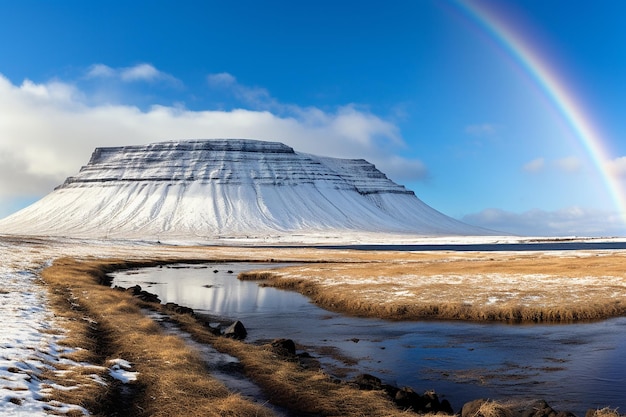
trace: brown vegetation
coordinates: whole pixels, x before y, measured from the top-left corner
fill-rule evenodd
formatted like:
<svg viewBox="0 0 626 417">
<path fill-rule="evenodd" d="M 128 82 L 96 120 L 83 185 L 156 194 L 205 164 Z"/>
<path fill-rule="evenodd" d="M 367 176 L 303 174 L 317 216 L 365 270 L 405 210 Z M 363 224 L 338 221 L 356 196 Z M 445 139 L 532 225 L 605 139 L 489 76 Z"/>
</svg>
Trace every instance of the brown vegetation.
<svg viewBox="0 0 626 417">
<path fill-rule="evenodd" d="M 614 409 L 607 407 L 604 408 L 595 410 L 589 410 L 586 415 L 586 417 L 624 417 L 624 415 L 620 415 L 618 411 L 618 409 Z"/>
<path fill-rule="evenodd" d="M 177 319 L 183 329 L 191 334 L 198 341 L 212 344 L 216 349 L 234 356 L 240 360 L 247 376 L 259 385 L 274 404 L 288 409 L 296 415 L 309 414 L 328 416 L 382 416 L 407 415 L 398 410 L 380 391 L 360 391 L 347 384 L 336 382 L 319 369 L 306 369 L 295 357 L 278 354 L 270 345 L 256 346 L 239 341 L 213 335 L 191 317 L 178 316 Z"/>
<path fill-rule="evenodd" d="M 507 417 L 522 416 L 545 417 L 557 416 L 566 417 L 575 417 L 575 414 L 568 411 L 560 411 L 555 410 L 544 400 L 517 400 L 497 401 L 486 399 L 477 399 L 466 403 L 461 410 L 460 417 Z M 607 407 L 600 409 L 588 409 L 584 417 L 625 417 L 620 415 L 617 409 Z"/>
<path fill-rule="evenodd" d="M 80 348 L 67 356 L 74 361 L 85 361 L 103 368 L 72 366 L 62 376 L 48 375 L 51 379 L 78 387 L 69 391 L 55 390 L 56 399 L 66 403 L 80 404 L 96 415 L 155 416 L 231 416 L 272 415 L 267 409 L 232 393 L 207 373 L 206 366 L 197 353 L 192 350 L 179 338 L 165 335 L 156 323 L 142 314 L 137 302 L 130 294 L 113 290 L 97 283 L 104 273 L 114 268 L 132 265 L 124 262 L 99 261 L 81 262 L 69 259 L 59 259 L 42 273 L 43 280 L 50 286 L 55 313 L 63 318 L 67 334 L 66 345 Z M 120 382 L 108 378 L 107 361 L 118 358 L 125 359 L 133 364 L 133 369 L 139 373 L 138 380 L 128 385 L 127 390 L 119 390 Z M 109 383 L 105 388 L 93 379 L 94 372 Z"/>
<path fill-rule="evenodd" d="M 159 326 L 141 312 L 141 307 L 162 308 L 139 300 L 126 292 L 114 290 L 100 284 L 108 271 L 135 266 L 145 266 L 165 262 L 81 261 L 69 259 L 59 259 L 42 273 L 43 279 L 50 286 L 55 313 L 63 319 L 67 335 L 66 344 L 81 348 L 68 356 L 70 360 L 100 364 L 102 368 L 68 366 L 67 372 L 60 376 L 50 371 L 48 378 L 79 388 L 68 391 L 55 391 L 55 399 L 66 403 L 81 404 L 96 415 L 160 416 L 231 416 L 272 415 L 269 410 L 228 391 L 220 382 L 211 377 L 204 362 L 179 338 L 163 334 Z M 268 346 L 253 346 L 242 342 L 213 335 L 202 323 L 192 316 L 171 312 L 167 313 L 199 342 L 212 344 L 219 350 L 239 358 L 247 376 L 260 385 L 272 402 L 299 414 L 311 413 L 324 416 L 403 415 L 383 393 L 375 391 L 360 391 L 346 384 L 338 384 L 318 369 L 304 369 L 297 360 L 278 355 Z M 94 372 L 106 379 L 106 362 L 117 357 L 130 361 L 139 374 L 138 381 L 130 384 L 131 390 L 126 394 L 121 393 L 115 382 L 110 380 L 106 389 L 94 381 Z"/>
<path fill-rule="evenodd" d="M 573 252 L 566 256 L 562 254 L 475 253 L 467 254 L 409 254 L 397 253 L 398 259 L 393 260 L 376 258 L 376 254 L 361 255 L 359 261 L 324 264 L 311 264 L 274 271 L 258 271 L 241 274 L 240 279 L 263 280 L 263 285 L 298 291 L 326 309 L 362 316 L 404 320 L 431 319 L 524 322 L 568 322 L 599 319 L 624 315 L 626 311 L 626 255 L 622 252 L 595 253 Z"/>
<path fill-rule="evenodd" d="M 59 259 L 41 275 L 49 287 L 55 312 L 67 334 L 66 345 L 78 348 L 67 356 L 73 360 L 102 366 L 56 365 L 63 373 L 50 371 L 46 376 L 60 384 L 78 387 L 69 391 L 55 390 L 55 398 L 65 403 L 81 404 L 96 415 L 270 415 L 268 409 L 232 393 L 210 375 L 200 357 L 179 338 L 165 335 L 159 326 L 141 313 L 147 305 L 126 292 L 116 291 L 99 284 L 113 270 L 185 261 L 250 260 L 294 261 L 302 264 L 276 270 L 244 274 L 239 278 L 264 280 L 262 284 L 299 291 L 325 308 L 356 315 L 397 319 L 449 319 L 527 321 L 574 321 L 622 315 L 626 312 L 626 252 L 572 252 L 567 254 L 511 253 L 423 253 L 332 251 L 302 249 L 150 247 L 142 252 L 149 260 L 138 259 L 134 251 L 116 249 L 115 254 L 135 260 Z M 398 415 L 402 413 L 381 393 L 359 391 L 345 384 L 337 384 L 317 369 L 305 369 L 298 361 L 278 355 L 268 346 L 254 346 L 238 341 L 216 337 L 192 316 L 167 312 L 195 339 L 239 358 L 247 375 L 265 390 L 272 402 L 300 414 L 337 415 Z M 121 358 L 130 361 L 140 376 L 123 396 L 119 383 L 108 379 L 107 360 Z M 103 390 L 94 373 L 107 380 L 108 384 Z"/>
</svg>

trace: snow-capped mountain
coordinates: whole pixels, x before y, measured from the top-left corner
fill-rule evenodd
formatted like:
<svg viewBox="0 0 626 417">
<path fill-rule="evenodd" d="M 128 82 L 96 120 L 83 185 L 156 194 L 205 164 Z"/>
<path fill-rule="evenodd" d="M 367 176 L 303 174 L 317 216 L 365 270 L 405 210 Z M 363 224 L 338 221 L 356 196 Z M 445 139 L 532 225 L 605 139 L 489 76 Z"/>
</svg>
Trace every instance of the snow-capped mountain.
<svg viewBox="0 0 626 417">
<path fill-rule="evenodd" d="M 426 236 L 485 235 L 490 232 L 465 224 L 440 213 L 419 200 L 412 192 L 390 180 L 373 165 L 363 159 L 339 159 L 300 153 L 281 143 L 250 140 L 222 139 L 161 142 L 143 146 L 97 148 L 86 166 L 38 202 L 0 221 L 0 233 L 101 238 L 211 240 L 222 237 L 271 236 L 298 233 L 340 234 L 344 232 L 364 232 L 406 234 Z"/>
</svg>

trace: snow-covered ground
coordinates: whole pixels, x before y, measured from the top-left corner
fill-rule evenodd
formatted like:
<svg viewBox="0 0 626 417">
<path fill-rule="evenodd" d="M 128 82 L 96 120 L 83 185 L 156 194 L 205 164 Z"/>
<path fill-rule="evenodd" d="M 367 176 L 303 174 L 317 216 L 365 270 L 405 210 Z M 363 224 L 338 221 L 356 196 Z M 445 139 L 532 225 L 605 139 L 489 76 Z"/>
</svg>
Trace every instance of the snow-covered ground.
<svg viewBox="0 0 626 417">
<path fill-rule="evenodd" d="M 61 387 L 40 377 L 44 370 L 55 370 L 57 365 L 76 367 L 93 367 L 94 371 L 102 368 L 86 363 L 75 363 L 62 357 L 71 349 L 60 344 L 64 336 L 62 324 L 57 321 L 48 307 L 47 289 L 40 281 L 39 272 L 54 259 L 62 255 L 79 256 L 111 256 L 123 254 L 130 258 L 137 245 L 121 246 L 104 243 L 96 245 L 81 242 L 47 241 L 28 239 L 9 238 L 0 236 L 0 416 L 7 417 L 42 416 L 51 412 L 66 413 L 70 411 L 88 413 L 81 406 L 48 401 L 47 396 L 56 389 L 73 389 L 66 386 Z M 125 366 L 124 358 L 111 362 L 109 374 L 113 377 L 126 381 L 135 377 Z M 99 378 L 94 373 L 94 381 Z"/>
<path fill-rule="evenodd" d="M 63 336 L 46 305 L 46 289 L 37 283 L 38 277 L 37 272 L 46 264 L 46 257 L 41 254 L 35 245 L 8 243 L 0 240 L 0 315 L 2 322 L 0 336 L 0 416 L 31 416 L 44 415 L 46 410 L 66 411 L 70 409 L 81 409 L 78 405 L 56 404 L 45 401 L 46 396 L 54 387 L 38 377 L 41 371 L 58 363 L 65 348 L 59 345 L 59 341 Z"/>
</svg>

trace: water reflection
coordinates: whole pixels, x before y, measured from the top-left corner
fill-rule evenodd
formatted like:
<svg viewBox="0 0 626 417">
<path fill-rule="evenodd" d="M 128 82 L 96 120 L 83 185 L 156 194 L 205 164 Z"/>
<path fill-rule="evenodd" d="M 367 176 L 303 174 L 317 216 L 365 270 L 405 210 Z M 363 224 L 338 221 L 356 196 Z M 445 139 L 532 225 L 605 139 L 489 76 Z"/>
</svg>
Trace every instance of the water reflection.
<svg viewBox="0 0 626 417">
<path fill-rule="evenodd" d="M 116 273 L 113 284 L 125 287 L 137 284 L 158 295 L 165 302 L 174 302 L 208 313 L 242 320 L 248 331 L 248 339 L 252 341 L 285 337 L 291 338 L 303 345 L 325 349 L 336 348 L 359 363 L 355 368 L 347 361 L 327 359 L 323 362 L 329 366 L 349 368 L 347 373 L 366 372 L 371 373 L 390 383 L 412 386 L 418 391 L 433 389 L 445 395 L 457 409 L 466 401 L 482 397 L 493 398 L 546 399 L 554 408 L 571 410 L 583 417 L 587 408 L 611 406 L 626 410 L 626 317 L 601 322 L 572 325 L 549 325 L 515 326 L 487 323 L 439 322 L 394 322 L 346 317 L 320 309 L 299 294 L 259 286 L 255 283 L 235 279 L 239 272 L 259 268 L 259 264 L 237 263 L 154 268 Z"/>
</svg>

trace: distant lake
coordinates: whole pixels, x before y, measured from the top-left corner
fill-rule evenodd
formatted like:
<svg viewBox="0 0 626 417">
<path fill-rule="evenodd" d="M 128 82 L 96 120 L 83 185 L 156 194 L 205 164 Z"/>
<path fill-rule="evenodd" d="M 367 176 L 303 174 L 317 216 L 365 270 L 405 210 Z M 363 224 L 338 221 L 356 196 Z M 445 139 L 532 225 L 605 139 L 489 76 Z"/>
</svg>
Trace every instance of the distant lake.
<svg viewBox="0 0 626 417">
<path fill-rule="evenodd" d="M 442 244 L 404 244 L 398 245 L 376 244 L 336 245 L 320 246 L 314 246 L 315 248 L 338 249 L 346 249 L 372 251 L 489 251 L 493 252 L 512 251 L 562 251 L 585 250 L 622 250 L 626 249 L 626 241 L 590 241 L 586 242 L 578 241 L 538 241 L 540 242 L 516 243 L 474 243 L 462 244 L 458 243 Z"/>
<path fill-rule="evenodd" d="M 173 302 L 190 307 L 199 312 L 243 322 L 247 329 L 249 342 L 259 342 L 281 337 L 290 338 L 318 358 L 324 349 L 353 358 L 355 363 L 322 357 L 324 366 L 347 377 L 363 372 L 370 373 L 389 383 L 413 387 L 418 393 L 432 388 L 442 397 L 449 400 L 457 412 L 465 402 L 479 398 L 504 399 L 544 399 L 556 410 L 570 410 L 583 417 L 587 408 L 609 407 L 626 409 L 626 317 L 591 323 L 560 325 L 509 325 L 492 323 L 440 322 L 400 322 L 348 317 L 319 308 L 297 293 L 259 286 L 254 282 L 237 280 L 237 273 L 276 265 L 253 263 L 210 263 L 202 265 L 175 265 L 114 273 L 113 285 L 129 287 L 137 284 L 160 297 L 163 302 Z"/>
</svg>

